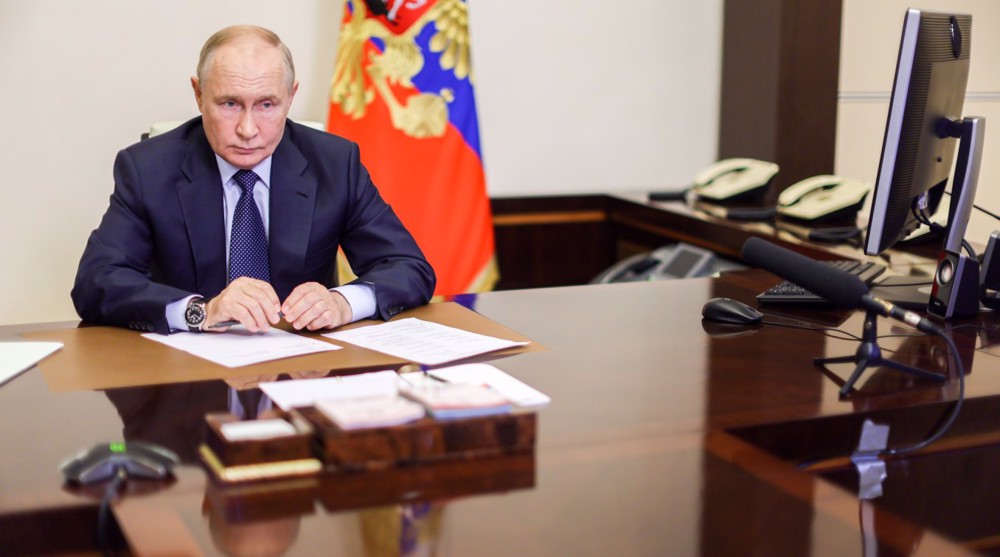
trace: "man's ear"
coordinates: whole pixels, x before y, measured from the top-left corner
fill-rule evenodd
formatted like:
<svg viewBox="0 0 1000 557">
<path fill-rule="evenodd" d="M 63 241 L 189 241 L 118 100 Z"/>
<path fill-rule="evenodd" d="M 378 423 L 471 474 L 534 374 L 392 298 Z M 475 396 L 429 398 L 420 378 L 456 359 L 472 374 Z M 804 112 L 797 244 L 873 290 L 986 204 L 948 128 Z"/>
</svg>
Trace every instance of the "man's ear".
<svg viewBox="0 0 1000 557">
<path fill-rule="evenodd" d="M 200 112 L 202 112 L 202 92 L 198 78 L 196 76 L 192 76 L 190 79 L 196 102 L 198 106 Z"/>
</svg>

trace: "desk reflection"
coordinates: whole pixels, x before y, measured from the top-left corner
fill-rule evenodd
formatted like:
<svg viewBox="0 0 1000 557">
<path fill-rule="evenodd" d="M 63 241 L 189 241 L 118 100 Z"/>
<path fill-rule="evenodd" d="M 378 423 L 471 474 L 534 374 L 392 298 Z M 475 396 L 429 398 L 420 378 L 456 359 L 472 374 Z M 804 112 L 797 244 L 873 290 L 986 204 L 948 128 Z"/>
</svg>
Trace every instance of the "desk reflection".
<svg viewBox="0 0 1000 557">
<path fill-rule="evenodd" d="M 319 476 L 240 484 L 222 484 L 208 479 L 201 500 L 201 535 L 206 552 L 232 556 L 276 556 L 301 553 L 300 540 L 304 520 L 316 515 L 319 508 L 332 515 L 356 511 L 355 527 L 364 554 L 371 557 L 437 555 L 444 528 L 444 510 L 450 501 L 474 495 L 530 488 L 535 486 L 535 455 L 534 450 L 481 458 L 451 460 L 362 472 L 346 472 L 329 468 Z M 104 392 L 122 419 L 124 440 L 154 442 L 175 451 L 185 463 L 197 463 L 197 447 L 205 440 L 205 414 L 239 410 L 240 393 L 258 389 L 259 382 L 291 378 L 283 377 L 251 377 L 235 380 L 217 380 L 192 383 L 112 389 Z"/>
<path fill-rule="evenodd" d="M 255 376 L 188 383 L 108 389 L 103 392 L 114 406 L 123 422 L 123 437 L 125 441 L 146 441 L 160 444 L 174 451 L 184 463 L 197 463 L 197 450 L 204 437 L 205 414 L 219 412 L 230 412 L 239 417 L 257 417 L 271 408 L 271 401 L 261 394 L 258 384 L 280 380 L 302 380 L 326 377 L 332 373 L 328 371 L 304 371 L 291 374 Z M 253 399 L 253 409 L 243 408 Z M 248 393 L 257 394 L 256 398 L 243 396 Z"/>
<path fill-rule="evenodd" d="M 222 379 L 203 382 L 111 389 L 104 392 L 115 407 L 123 423 L 123 437 L 126 442 L 145 441 L 159 444 L 177 453 L 184 463 L 196 463 L 197 448 L 204 436 L 204 417 L 206 413 L 229 411 L 229 387 Z"/>
</svg>

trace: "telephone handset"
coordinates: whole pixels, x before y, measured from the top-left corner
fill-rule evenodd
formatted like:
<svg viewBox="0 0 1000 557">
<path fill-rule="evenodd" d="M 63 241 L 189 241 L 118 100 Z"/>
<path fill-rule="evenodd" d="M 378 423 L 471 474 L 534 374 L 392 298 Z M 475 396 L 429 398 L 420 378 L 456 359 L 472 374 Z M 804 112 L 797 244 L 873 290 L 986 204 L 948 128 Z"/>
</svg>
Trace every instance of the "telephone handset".
<svg viewBox="0 0 1000 557">
<path fill-rule="evenodd" d="M 870 189 L 870 185 L 859 180 L 830 175 L 819 175 L 801 181 L 788 187 L 779 195 L 777 210 L 780 216 L 812 221 L 842 216 L 852 216 L 861 207 Z"/>
<path fill-rule="evenodd" d="M 719 161 L 701 172 L 696 176 L 692 188 L 699 197 L 710 200 L 721 201 L 754 193 L 768 185 L 779 170 L 779 166 L 774 163 L 748 158 L 732 158 Z"/>
</svg>

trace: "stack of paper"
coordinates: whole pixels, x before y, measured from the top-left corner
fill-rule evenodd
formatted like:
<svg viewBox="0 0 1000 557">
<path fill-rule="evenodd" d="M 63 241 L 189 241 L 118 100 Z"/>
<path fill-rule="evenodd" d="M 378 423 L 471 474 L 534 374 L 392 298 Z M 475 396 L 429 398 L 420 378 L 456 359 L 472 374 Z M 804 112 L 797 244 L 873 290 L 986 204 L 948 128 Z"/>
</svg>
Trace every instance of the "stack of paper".
<svg viewBox="0 0 1000 557">
<path fill-rule="evenodd" d="M 260 387 L 276 405 L 286 411 L 292 408 L 314 406 L 341 428 L 346 430 L 374 427 L 388 427 L 419 419 L 426 414 L 421 405 L 400 397 L 397 385 L 399 377 L 392 369 L 355 375 L 303 380 L 270 382 L 262 383 Z"/>
<path fill-rule="evenodd" d="M 464 384 L 444 382 L 421 374 L 410 373 L 405 380 L 400 382 L 400 393 L 422 404 L 434 417 L 446 419 L 471 417 L 507 413 L 511 410 L 510 401 L 483 385 L 468 383 Z"/>
<path fill-rule="evenodd" d="M 391 370 L 344 376 L 339 376 L 315 379 L 304 379 L 289 381 L 262 382 L 259 386 L 275 405 L 286 411 L 296 407 L 316 406 L 320 400 L 339 400 L 344 401 L 369 398 L 386 397 L 394 397 L 398 395 L 397 383 L 399 379 L 397 374 Z"/>
</svg>

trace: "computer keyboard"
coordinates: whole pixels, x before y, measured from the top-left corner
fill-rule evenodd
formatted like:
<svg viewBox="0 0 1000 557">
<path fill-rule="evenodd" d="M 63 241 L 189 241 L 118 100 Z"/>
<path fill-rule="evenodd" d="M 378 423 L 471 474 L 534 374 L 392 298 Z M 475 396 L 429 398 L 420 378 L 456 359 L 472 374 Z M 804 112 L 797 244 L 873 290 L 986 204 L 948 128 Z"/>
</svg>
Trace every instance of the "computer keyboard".
<svg viewBox="0 0 1000 557">
<path fill-rule="evenodd" d="M 830 302 L 795 284 L 788 281 L 783 281 L 757 296 L 758 301 L 764 303 L 807 304 L 821 304 Z M 825 264 L 858 277 L 867 284 L 871 284 L 873 280 L 886 271 L 886 267 L 878 263 L 866 261 L 842 260 L 821 261 Z"/>
</svg>

